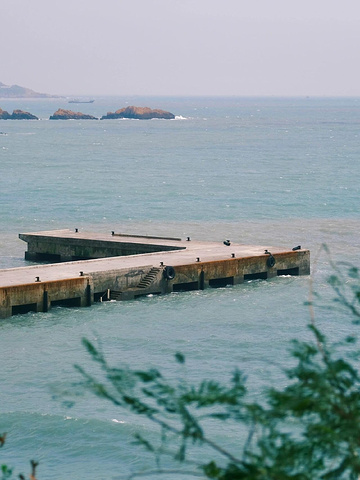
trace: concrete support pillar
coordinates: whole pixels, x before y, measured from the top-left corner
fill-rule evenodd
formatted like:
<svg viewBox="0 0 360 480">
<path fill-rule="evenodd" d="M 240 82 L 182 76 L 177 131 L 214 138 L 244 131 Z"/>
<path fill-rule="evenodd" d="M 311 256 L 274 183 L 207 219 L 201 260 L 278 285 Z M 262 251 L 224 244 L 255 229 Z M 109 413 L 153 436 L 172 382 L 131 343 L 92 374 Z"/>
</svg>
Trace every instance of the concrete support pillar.
<svg viewBox="0 0 360 480">
<path fill-rule="evenodd" d="M 80 307 L 84 307 L 88 306 L 87 300 L 87 296 L 85 291 L 85 295 L 81 296 L 80 299 Z"/>
<path fill-rule="evenodd" d="M 233 277 L 234 281 L 234 283 L 232 284 L 236 285 L 244 283 L 244 275 L 238 275 Z"/>
<path fill-rule="evenodd" d="M 310 273 L 310 251 L 304 251 L 306 252 L 301 252 L 302 254 L 301 259 L 299 263 L 299 275 L 309 275 Z"/>
<path fill-rule="evenodd" d="M 273 267 L 268 269 L 267 272 L 267 278 L 273 278 L 277 276 L 277 271 L 276 266 Z"/>
<path fill-rule="evenodd" d="M 42 311 L 47 313 L 50 307 L 50 303 L 48 293 L 49 292 L 45 290 L 43 293 L 43 300 Z"/>
<path fill-rule="evenodd" d="M 164 291 L 161 293 L 172 293 L 173 291 L 173 285 L 171 281 L 169 280 L 164 279 L 163 288 Z"/>
<path fill-rule="evenodd" d="M 10 317 L 11 317 L 12 313 L 12 307 L 10 306 L 0 306 L 0 319 L 4 319 Z"/>
<path fill-rule="evenodd" d="M 6 291 L 0 291 L 0 319 L 9 318 L 12 314 L 12 309 L 9 297 L 7 296 Z"/>
<path fill-rule="evenodd" d="M 209 288 L 209 281 L 206 277 L 205 273 L 203 270 L 200 272 L 198 284 L 199 286 L 199 290 L 204 290 L 208 288 Z"/>
<path fill-rule="evenodd" d="M 199 281 L 199 288 L 200 290 L 204 290 L 205 288 L 205 272 L 203 270 L 200 272 Z"/>
<path fill-rule="evenodd" d="M 92 291 L 91 286 L 89 283 L 86 288 L 86 306 L 91 306 L 94 300 Z"/>
<path fill-rule="evenodd" d="M 310 275 L 310 262 L 308 265 L 304 265 L 299 267 L 299 275 Z"/>
<path fill-rule="evenodd" d="M 130 290 L 122 292 L 121 299 L 122 300 L 133 300 L 135 298 L 134 291 L 131 291 Z"/>
</svg>

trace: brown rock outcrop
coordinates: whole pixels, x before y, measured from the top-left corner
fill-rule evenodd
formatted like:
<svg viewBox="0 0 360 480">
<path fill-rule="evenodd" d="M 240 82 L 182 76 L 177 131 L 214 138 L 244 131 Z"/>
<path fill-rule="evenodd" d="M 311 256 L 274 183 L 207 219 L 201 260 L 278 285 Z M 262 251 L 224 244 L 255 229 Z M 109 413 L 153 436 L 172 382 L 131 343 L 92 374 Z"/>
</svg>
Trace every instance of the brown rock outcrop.
<svg viewBox="0 0 360 480">
<path fill-rule="evenodd" d="M 101 117 L 101 120 L 108 119 L 117 119 L 121 118 L 138 119 L 151 119 L 155 118 L 162 119 L 174 119 L 175 115 L 170 112 L 158 109 L 151 109 L 147 107 L 142 107 L 130 106 L 118 110 L 115 112 L 108 112 L 106 116 Z"/>
<path fill-rule="evenodd" d="M 71 119 L 78 120 L 97 120 L 97 118 L 91 115 L 80 113 L 82 112 L 76 112 L 69 110 L 59 109 L 48 119 L 53 120 L 67 120 Z"/>
<path fill-rule="evenodd" d="M 28 112 L 20 110 L 14 110 L 12 114 L 10 114 L 6 111 L 5 111 L 0 108 L 0 119 L 7 120 L 24 120 L 22 119 L 29 120 L 38 120 L 38 117 Z"/>
<path fill-rule="evenodd" d="M 38 117 L 28 112 L 20 110 L 14 110 L 12 114 L 10 119 L 15 120 L 38 120 Z"/>
<path fill-rule="evenodd" d="M 0 119 L 2 120 L 6 120 L 11 118 L 11 116 L 8 112 L 3 110 L 0 107 Z"/>
</svg>

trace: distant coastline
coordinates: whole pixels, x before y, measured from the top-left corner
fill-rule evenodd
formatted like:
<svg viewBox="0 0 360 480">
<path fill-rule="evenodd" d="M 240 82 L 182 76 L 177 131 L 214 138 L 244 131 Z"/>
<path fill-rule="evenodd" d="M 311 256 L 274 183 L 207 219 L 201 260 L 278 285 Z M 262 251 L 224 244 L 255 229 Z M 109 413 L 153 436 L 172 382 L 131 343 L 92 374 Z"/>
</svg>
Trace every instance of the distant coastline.
<svg viewBox="0 0 360 480">
<path fill-rule="evenodd" d="M 145 120 L 157 118 L 158 119 L 175 119 L 175 115 L 171 112 L 159 109 L 152 109 L 148 107 L 129 106 L 119 109 L 114 112 L 108 112 L 99 118 L 88 114 L 60 108 L 52 115 L 50 115 L 49 120 L 97 120 L 120 119 L 134 119 Z M 40 99 L 65 98 L 60 96 L 36 92 L 28 88 L 16 85 L 6 85 L 0 81 L 0 100 L 17 99 Z M 39 120 L 38 117 L 26 111 L 18 109 L 14 110 L 12 114 L 0 108 L 0 120 Z M 69 104 L 92 104 L 96 100 L 87 98 L 74 98 L 67 99 Z"/>
<path fill-rule="evenodd" d="M 0 83 L 0 99 L 27 98 L 25 99 L 36 98 L 64 98 L 60 96 L 42 93 L 37 92 L 28 88 L 17 85 L 7 85 L 1 82 Z"/>
</svg>

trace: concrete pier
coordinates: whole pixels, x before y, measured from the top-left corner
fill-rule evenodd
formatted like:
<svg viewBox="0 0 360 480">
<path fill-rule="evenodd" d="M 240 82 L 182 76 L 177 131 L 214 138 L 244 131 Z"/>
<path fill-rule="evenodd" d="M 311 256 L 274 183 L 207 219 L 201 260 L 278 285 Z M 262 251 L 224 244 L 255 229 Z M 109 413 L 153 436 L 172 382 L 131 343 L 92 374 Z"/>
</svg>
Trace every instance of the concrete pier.
<svg viewBox="0 0 360 480">
<path fill-rule="evenodd" d="M 29 233 L 19 235 L 28 245 L 27 258 L 63 262 L 0 270 L 0 318 L 5 318 L 18 313 L 46 311 L 54 305 L 75 306 L 91 305 L 94 301 L 111 300 L 127 300 L 150 294 L 160 294 L 234 285 L 253 279 L 265 279 L 281 275 L 306 275 L 310 273 L 310 251 L 297 246 L 286 248 L 265 245 L 257 246 L 237 244 L 230 241 L 218 242 L 205 242 L 166 237 L 132 236 L 117 233 L 101 234 L 64 230 Z"/>
<path fill-rule="evenodd" d="M 84 260 L 119 256 L 123 256 L 166 251 L 183 249 L 181 239 L 177 238 L 140 236 L 133 236 L 113 232 L 109 235 L 66 230 L 50 231 L 19 234 L 19 238 L 28 243 L 28 248 L 25 254 L 25 259 L 35 261 L 48 261 L 59 262 L 77 260 Z"/>
</svg>

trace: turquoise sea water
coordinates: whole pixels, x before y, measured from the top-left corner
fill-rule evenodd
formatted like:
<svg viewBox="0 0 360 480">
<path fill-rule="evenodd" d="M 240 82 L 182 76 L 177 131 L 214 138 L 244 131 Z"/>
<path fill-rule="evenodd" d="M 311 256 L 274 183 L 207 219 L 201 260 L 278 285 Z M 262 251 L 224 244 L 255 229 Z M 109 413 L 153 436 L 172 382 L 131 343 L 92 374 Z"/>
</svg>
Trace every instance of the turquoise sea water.
<svg viewBox="0 0 360 480">
<path fill-rule="evenodd" d="M 0 121 L 0 162 L 0 268 L 23 266 L 25 245 L 16 236 L 21 232 L 65 228 L 104 232 L 140 233 L 222 241 L 227 237 L 235 242 L 290 247 L 300 245 L 311 250 L 316 289 L 326 298 L 331 294 L 325 281 L 331 270 L 326 253 L 319 253 L 322 242 L 327 244 L 335 261 L 351 261 L 359 267 L 360 99 L 266 98 L 103 98 L 91 104 L 68 105 L 65 100 L 0 100 L 0 108 L 10 111 L 18 107 L 39 116 L 40 121 Z M 177 350 L 187 355 L 187 378 L 228 377 L 236 366 L 247 373 L 252 395 L 261 395 L 263 386 L 283 382 L 281 368 L 289 364 L 289 339 L 307 337 L 308 312 L 304 304 L 310 294 L 308 277 L 281 277 L 268 281 L 256 281 L 234 287 L 153 297 L 124 303 L 114 302 L 95 305 L 89 309 L 56 308 L 47 313 L 18 315 L 0 322 L 0 430 L 9 432 L 0 459 L 25 472 L 32 457 L 40 461 L 39 478 L 112 479 L 141 467 L 150 461 L 130 444 L 134 429 L 151 434 L 151 427 L 90 396 L 83 398 L 71 409 L 66 409 L 55 395 L 77 378 L 73 365 L 77 363 L 92 368 L 81 344 L 81 338 L 101 339 L 105 351 L 114 363 L 123 362 L 141 367 L 162 365 L 170 378 L 181 374 L 171 359 Z M 174 120 L 48 121 L 49 116 L 60 106 L 99 116 L 129 104 L 170 110 L 178 117 Z M 345 318 L 332 319 L 327 312 L 317 310 L 317 318 L 334 337 L 345 328 Z M 236 432 L 215 431 L 221 440 L 237 448 Z"/>
</svg>

